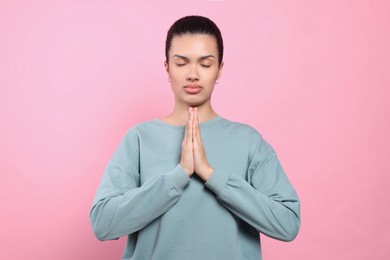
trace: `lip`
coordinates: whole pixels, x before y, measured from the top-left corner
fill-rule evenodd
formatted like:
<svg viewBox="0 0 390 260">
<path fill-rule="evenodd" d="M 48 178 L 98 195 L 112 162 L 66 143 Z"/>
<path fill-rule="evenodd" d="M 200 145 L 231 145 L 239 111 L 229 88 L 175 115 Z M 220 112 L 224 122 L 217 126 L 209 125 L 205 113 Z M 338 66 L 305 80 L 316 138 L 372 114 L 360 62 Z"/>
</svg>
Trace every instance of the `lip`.
<svg viewBox="0 0 390 260">
<path fill-rule="evenodd" d="M 201 88 L 201 86 L 199 85 L 187 85 L 183 88 Z"/>
<path fill-rule="evenodd" d="M 187 93 L 194 94 L 199 93 L 201 91 L 202 87 L 198 85 L 188 85 L 184 87 L 184 88 Z"/>
</svg>

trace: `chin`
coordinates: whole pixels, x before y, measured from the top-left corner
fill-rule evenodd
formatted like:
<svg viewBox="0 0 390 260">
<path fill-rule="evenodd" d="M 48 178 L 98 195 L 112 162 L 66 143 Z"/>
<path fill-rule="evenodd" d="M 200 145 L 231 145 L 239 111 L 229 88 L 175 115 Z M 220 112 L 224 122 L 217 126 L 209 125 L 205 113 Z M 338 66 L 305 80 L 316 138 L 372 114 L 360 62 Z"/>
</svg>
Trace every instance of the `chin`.
<svg viewBox="0 0 390 260">
<path fill-rule="evenodd" d="M 183 100 L 183 103 L 189 106 L 195 107 L 196 106 L 200 106 L 206 102 L 203 100 Z"/>
</svg>

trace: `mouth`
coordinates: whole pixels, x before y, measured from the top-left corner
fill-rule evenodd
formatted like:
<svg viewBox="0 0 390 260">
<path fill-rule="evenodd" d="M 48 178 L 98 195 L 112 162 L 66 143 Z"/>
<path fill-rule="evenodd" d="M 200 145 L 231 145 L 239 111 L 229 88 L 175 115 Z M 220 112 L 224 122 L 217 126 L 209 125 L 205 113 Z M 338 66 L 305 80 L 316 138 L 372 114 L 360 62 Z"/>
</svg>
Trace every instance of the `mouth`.
<svg viewBox="0 0 390 260">
<path fill-rule="evenodd" d="M 184 89 L 187 93 L 194 94 L 199 93 L 201 91 L 202 87 L 198 85 L 188 85 L 184 87 Z"/>
<path fill-rule="evenodd" d="M 197 85 L 188 85 L 183 88 L 186 88 L 194 89 L 203 88 L 201 86 Z"/>
</svg>

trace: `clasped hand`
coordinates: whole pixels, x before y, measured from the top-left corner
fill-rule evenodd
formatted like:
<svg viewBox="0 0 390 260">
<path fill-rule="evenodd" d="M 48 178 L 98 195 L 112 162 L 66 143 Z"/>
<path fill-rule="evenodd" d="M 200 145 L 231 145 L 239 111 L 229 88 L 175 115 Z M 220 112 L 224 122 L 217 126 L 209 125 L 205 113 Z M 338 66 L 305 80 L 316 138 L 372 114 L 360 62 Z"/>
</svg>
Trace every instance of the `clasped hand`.
<svg viewBox="0 0 390 260">
<path fill-rule="evenodd" d="M 180 163 L 190 178 L 194 172 L 204 181 L 207 181 L 214 169 L 208 163 L 201 136 L 200 131 L 198 115 L 198 111 L 197 107 L 193 108 L 189 106 L 189 118 L 186 127 L 184 137 L 182 142 L 182 146 Z"/>
</svg>

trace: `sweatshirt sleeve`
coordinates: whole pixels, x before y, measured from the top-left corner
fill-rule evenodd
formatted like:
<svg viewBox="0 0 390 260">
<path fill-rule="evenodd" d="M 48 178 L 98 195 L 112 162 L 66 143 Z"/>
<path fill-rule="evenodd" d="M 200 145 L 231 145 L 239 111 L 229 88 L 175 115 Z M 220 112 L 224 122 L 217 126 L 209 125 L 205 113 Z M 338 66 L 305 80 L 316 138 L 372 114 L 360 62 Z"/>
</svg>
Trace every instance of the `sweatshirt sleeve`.
<svg viewBox="0 0 390 260">
<path fill-rule="evenodd" d="M 140 158 L 139 135 L 135 128 L 130 128 L 114 153 L 106 167 L 95 196 L 92 207 L 90 211 L 90 220 L 94 233 L 99 240 L 112 240 L 135 232 L 141 229 L 171 208 L 179 200 L 185 186 L 191 181 L 180 164 L 168 172 L 159 174 L 155 177 L 148 180 L 140 186 L 140 181 L 139 162 Z"/>
<path fill-rule="evenodd" d="M 226 172 L 215 168 L 213 173 L 205 184 L 210 189 L 215 193 L 217 197 L 226 208 L 260 232 L 270 237 L 284 241 L 292 241 L 296 236 L 300 226 L 300 203 L 297 194 L 288 179 L 280 163 L 274 150 L 262 137 L 260 133 L 255 130 L 251 137 L 251 149 L 249 161 L 249 165 L 247 169 L 247 180 L 236 174 Z"/>
</svg>

